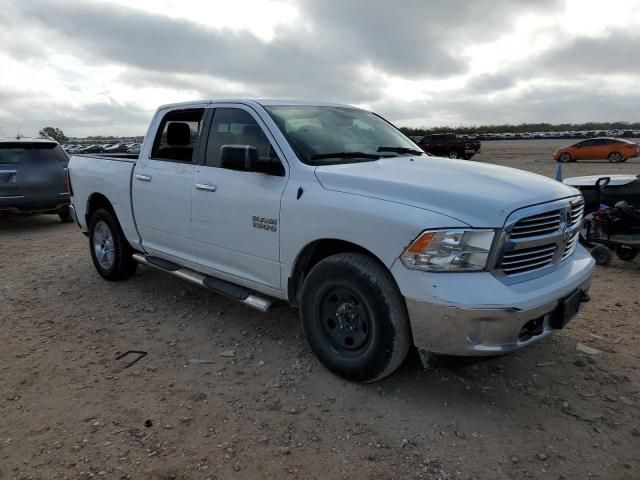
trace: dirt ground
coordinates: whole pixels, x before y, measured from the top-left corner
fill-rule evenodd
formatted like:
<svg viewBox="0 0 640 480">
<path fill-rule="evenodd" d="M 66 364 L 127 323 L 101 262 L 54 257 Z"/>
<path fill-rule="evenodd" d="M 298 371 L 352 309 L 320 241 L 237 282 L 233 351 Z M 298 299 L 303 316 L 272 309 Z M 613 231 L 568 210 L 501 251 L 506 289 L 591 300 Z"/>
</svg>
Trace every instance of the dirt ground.
<svg viewBox="0 0 640 480">
<path fill-rule="evenodd" d="M 640 471 L 640 260 L 597 269 L 591 290 L 592 300 L 566 329 L 511 356 L 480 361 L 439 358 L 432 369 L 423 371 L 415 354 L 391 377 L 375 384 L 357 385 L 341 380 L 324 369 L 307 349 L 295 311 L 283 305 L 265 315 L 154 270 L 143 268 L 127 282 L 111 283 L 101 280 L 91 264 L 87 240 L 73 224 L 60 224 L 56 216 L 0 217 L 0 479 L 106 478 L 121 479 L 584 479 L 639 479 Z M 556 169 L 549 152 L 563 141 L 485 142 L 479 160 L 513 166 L 552 176 Z M 640 159 L 621 164 L 583 163 L 564 165 L 564 177 L 595 173 L 640 173 Z M 118 354 L 131 350 L 147 351 L 147 355 L 128 369 L 132 356 L 116 361 Z M 577 342 L 601 351 L 595 356 L 576 351 Z"/>
</svg>

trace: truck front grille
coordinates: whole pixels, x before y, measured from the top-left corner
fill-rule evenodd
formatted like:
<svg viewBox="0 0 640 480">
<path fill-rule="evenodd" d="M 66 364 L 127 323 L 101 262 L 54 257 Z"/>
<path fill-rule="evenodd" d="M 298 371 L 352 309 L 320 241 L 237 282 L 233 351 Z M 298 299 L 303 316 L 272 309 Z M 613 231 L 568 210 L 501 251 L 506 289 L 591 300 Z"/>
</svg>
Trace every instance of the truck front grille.
<svg viewBox="0 0 640 480">
<path fill-rule="evenodd" d="M 542 268 L 552 263 L 557 247 L 555 243 L 551 244 L 515 250 L 505 253 L 501 263 L 502 271 L 507 275 L 526 272 L 535 269 Z"/>
<path fill-rule="evenodd" d="M 525 218 L 517 222 L 513 227 L 510 238 L 523 238 L 542 235 L 555 232 L 560 228 L 560 210 L 553 210 L 555 211 L 545 212 L 540 214 Z"/>
<path fill-rule="evenodd" d="M 584 210 L 584 204 L 582 199 L 575 198 L 570 200 L 557 201 L 547 205 L 531 207 L 518 211 L 511 215 L 507 223 L 502 244 L 500 249 L 502 253 L 498 258 L 494 272 L 499 275 L 512 276 L 539 270 L 561 262 L 570 256 L 577 247 L 580 227 Z"/>
</svg>

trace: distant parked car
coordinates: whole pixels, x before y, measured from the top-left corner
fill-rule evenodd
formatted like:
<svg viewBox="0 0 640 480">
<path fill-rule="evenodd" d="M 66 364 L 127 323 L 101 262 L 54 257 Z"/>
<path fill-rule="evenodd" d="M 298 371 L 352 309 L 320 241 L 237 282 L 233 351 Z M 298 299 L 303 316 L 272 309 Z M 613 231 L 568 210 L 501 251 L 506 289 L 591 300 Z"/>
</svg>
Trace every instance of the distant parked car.
<svg viewBox="0 0 640 480">
<path fill-rule="evenodd" d="M 104 153 L 127 153 L 128 151 L 128 146 L 124 144 L 119 143 L 106 148 L 104 148 Z"/>
<path fill-rule="evenodd" d="M 453 159 L 462 158 L 466 160 L 470 159 L 474 155 L 480 153 L 481 145 L 478 140 L 467 138 L 460 138 L 453 134 L 434 134 L 428 135 L 421 138 L 418 144 L 424 151 L 433 155 L 448 157 Z"/>
<path fill-rule="evenodd" d="M 626 139 L 606 138 L 594 138 L 581 141 L 571 146 L 563 147 L 556 150 L 553 155 L 554 160 L 564 163 L 580 160 L 598 160 L 607 159 L 613 163 L 624 162 L 629 158 L 633 158 L 638 156 L 640 152 L 640 145 L 627 141 Z"/>
<path fill-rule="evenodd" d="M 141 149 L 141 144 L 133 144 L 127 149 L 127 153 L 134 154 L 139 154 Z"/>
<path fill-rule="evenodd" d="M 90 145 L 81 149 L 80 149 L 78 153 L 83 154 L 97 153 L 101 153 L 105 150 L 104 149 L 102 145 L 94 144 L 95 145 Z"/>
<path fill-rule="evenodd" d="M 37 139 L 21 138 L 19 139 L 0 139 L 0 212 L 19 213 L 49 213 L 58 214 L 63 223 L 72 221 L 69 208 L 70 201 L 68 185 L 66 179 L 66 171 L 69 158 L 57 142 L 49 139 Z"/>
</svg>

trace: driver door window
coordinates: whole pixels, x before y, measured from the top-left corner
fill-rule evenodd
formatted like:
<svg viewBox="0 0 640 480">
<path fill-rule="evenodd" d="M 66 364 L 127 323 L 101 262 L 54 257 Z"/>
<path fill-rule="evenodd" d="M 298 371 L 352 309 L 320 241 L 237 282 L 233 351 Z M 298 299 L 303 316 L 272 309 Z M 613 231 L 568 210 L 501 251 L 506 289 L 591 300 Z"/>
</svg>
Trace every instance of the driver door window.
<svg viewBox="0 0 640 480">
<path fill-rule="evenodd" d="M 281 166 L 281 162 L 261 128 L 252 116 L 246 111 L 234 108 L 219 108 L 215 110 L 208 140 L 205 163 L 207 166 L 222 167 L 222 151 L 224 146 L 250 146 L 256 148 L 260 160 L 276 162 Z"/>
</svg>

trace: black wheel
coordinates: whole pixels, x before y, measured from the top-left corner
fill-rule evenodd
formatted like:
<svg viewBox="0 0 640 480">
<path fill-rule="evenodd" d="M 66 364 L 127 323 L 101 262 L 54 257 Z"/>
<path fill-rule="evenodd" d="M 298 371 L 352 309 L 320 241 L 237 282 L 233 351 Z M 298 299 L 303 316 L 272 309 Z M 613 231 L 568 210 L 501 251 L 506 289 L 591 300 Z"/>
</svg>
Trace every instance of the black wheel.
<svg viewBox="0 0 640 480">
<path fill-rule="evenodd" d="M 457 159 L 459 156 L 457 151 L 455 150 L 451 150 L 448 155 L 449 158 L 452 159 Z"/>
<path fill-rule="evenodd" d="M 616 253 L 618 257 L 619 258 L 624 261 L 632 261 L 637 255 L 637 250 L 633 248 L 626 246 L 620 246 L 616 248 Z"/>
<path fill-rule="evenodd" d="M 303 327 L 308 343 L 323 365 L 336 374 L 352 381 L 369 382 L 383 378 L 397 369 L 406 357 L 411 341 L 408 317 L 403 299 L 392 277 L 385 267 L 370 257 L 356 253 L 343 253 L 326 258 L 313 267 L 303 284 L 300 309 Z"/>
<path fill-rule="evenodd" d="M 620 163 L 624 161 L 624 159 L 621 153 L 617 152 L 613 152 L 609 154 L 608 158 L 609 162 L 614 163 Z"/>
<path fill-rule="evenodd" d="M 466 154 L 461 157 L 465 160 L 469 160 L 471 159 L 473 155 L 470 155 Z"/>
<path fill-rule="evenodd" d="M 73 222 L 73 218 L 72 218 L 70 210 L 68 206 L 65 206 L 58 210 L 58 215 L 62 223 L 68 223 Z"/>
<path fill-rule="evenodd" d="M 117 221 L 112 213 L 105 209 L 99 209 L 91 216 L 89 231 L 89 244 L 92 258 L 95 268 L 101 276 L 108 280 L 115 281 L 127 278 L 134 274 L 138 264 L 132 259 L 133 250 L 127 241 Z"/>
<path fill-rule="evenodd" d="M 602 245 L 596 245 L 591 251 L 591 255 L 595 260 L 596 264 L 602 266 L 607 266 L 611 263 L 612 259 L 612 252 L 606 246 Z"/>
<path fill-rule="evenodd" d="M 564 163 L 568 163 L 572 161 L 572 159 L 571 154 L 567 152 L 564 152 L 560 154 L 559 158 L 559 162 Z"/>
</svg>

